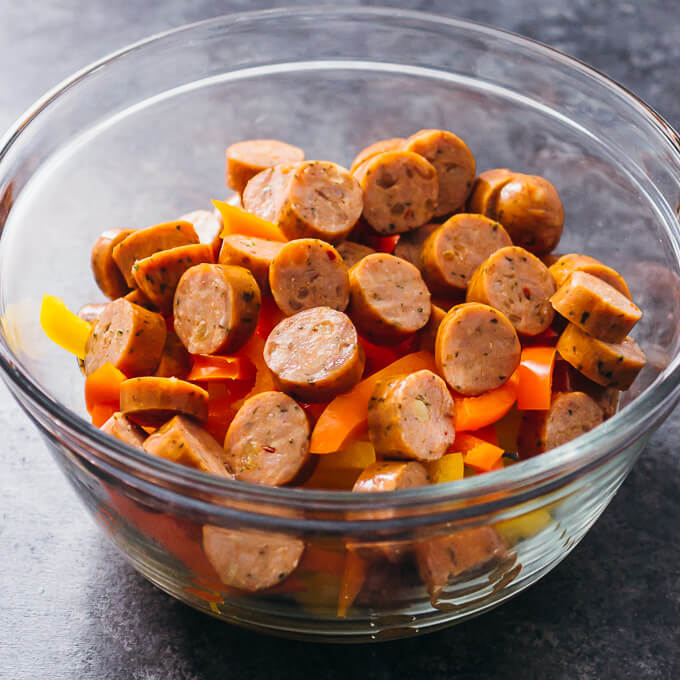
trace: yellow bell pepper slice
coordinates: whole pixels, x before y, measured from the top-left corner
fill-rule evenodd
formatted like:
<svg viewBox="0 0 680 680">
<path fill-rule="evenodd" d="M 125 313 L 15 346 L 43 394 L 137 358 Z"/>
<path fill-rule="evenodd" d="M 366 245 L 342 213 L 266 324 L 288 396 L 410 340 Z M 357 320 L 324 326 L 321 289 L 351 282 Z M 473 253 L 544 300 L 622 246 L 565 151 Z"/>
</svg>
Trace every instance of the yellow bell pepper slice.
<svg viewBox="0 0 680 680">
<path fill-rule="evenodd" d="M 50 295 L 43 295 L 40 313 L 40 324 L 46 335 L 56 344 L 81 359 L 85 358 L 85 346 L 91 331 L 91 325 L 69 310 L 60 298 Z"/>
<path fill-rule="evenodd" d="M 371 442 L 363 440 L 356 440 L 338 452 L 328 454 L 321 457 L 320 458 L 316 469 L 338 469 L 345 468 L 362 470 L 369 465 L 376 461 L 376 457 L 375 450 Z"/>
<path fill-rule="evenodd" d="M 463 479 L 464 475 L 464 467 L 463 454 L 458 452 L 443 455 L 440 459 L 426 463 L 431 483 L 435 484 L 449 482 Z"/>
<path fill-rule="evenodd" d="M 497 530 L 507 543 L 511 545 L 515 544 L 520 540 L 532 537 L 549 525 L 554 520 L 549 512 L 545 508 L 540 508 L 514 518 L 499 522 L 495 526 Z"/>
</svg>

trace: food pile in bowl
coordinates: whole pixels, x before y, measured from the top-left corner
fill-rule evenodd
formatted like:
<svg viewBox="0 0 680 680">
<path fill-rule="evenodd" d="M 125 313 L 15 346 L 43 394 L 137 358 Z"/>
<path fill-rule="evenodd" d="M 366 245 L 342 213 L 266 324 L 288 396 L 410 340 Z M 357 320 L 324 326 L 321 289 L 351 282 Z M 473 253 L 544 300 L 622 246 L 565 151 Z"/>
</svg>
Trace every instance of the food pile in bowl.
<svg viewBox="0 0 680 680">
<path fill-rule="evenodd" d="M 329 161 L 306 160 L 303 150 L 278 140 L 252 140 L 235 143 L 226 150 L 226 184 L 236 193 L 226 201 L 214 200 L 216 211 L 198 210 L 164 224 L 105 232 L 93 246 L 91 264 L 97 284 L 111 302 L 85 305 L 76 317 L 55 297 L 45 296 L 40 320 L 50 338 L 79 357 L 85 376 L 85 402 L 93 423 L 112 436 L 156 456 L 215 475 L 263 485 L 366 492 L 387 491 L 455 481 L 470 475 L 491 473 L 559 446 L 594 428 L 616 412 L 620 391 L 628 389 L 645 363 L 645 355 L 630 334 L 641 315 L 622 276 L 604 263 L 583 253 L 556 254 L 565 216 L 557 190 L 547 179 L 502 168 L 477 173 L 475 159 L 464 141 L 446 130 L 421 130 L 410 137 L 381 140 L 359 152 L 349 170 Z M 295 537 L 204 526 L 202 540 L 205 556 L 225 587 L 248 592 L 264 591 L 285 582 L 299 565 L 306 545 Z M 432 594 L 450 579 L 503 553 L 506 538 L 490 526 L 420 543 L 415 555 L 419 576 Z M 399 562 L 399 546 L 350 550 L 337 611 L 346 614 L 374 557 Z"/>
</svg>

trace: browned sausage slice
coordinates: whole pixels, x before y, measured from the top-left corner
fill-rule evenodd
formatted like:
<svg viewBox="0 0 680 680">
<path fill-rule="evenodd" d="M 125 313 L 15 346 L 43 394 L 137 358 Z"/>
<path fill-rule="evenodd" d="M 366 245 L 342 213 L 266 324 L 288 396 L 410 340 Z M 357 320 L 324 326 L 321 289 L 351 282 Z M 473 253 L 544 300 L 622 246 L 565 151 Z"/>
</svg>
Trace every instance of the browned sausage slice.
<svg viewBox="0 0 680 680">
<path fill-rule="evenodd" d="M 200 425 L 190 418 L 180 415 L 176 415 L 157 430 L 145 440 L 143 447 L 146 452 L 182 465 L 223 477 L 234 478 L 228 466 L 222 446 Z"/>
<path fill-rule="evenodd" d="M 539 255 L 547 254 L 556 247 L 561 237 L 564 220 L 564 210 L 556 189 L 549 181 L 539 176 L 516 174 L 500 191 L 496 208 L 496 219 L 503 224 L 515 244 Z"/>
<path fill-rule="evenodd" d="M 498 250 L 513 244 L 503 226 L 481 215 L 461 213 L 453 216 L 431 234 L 422 246 L 420 265 L 423 277 L 431 292 L 446 295 L 453 295 L 466 289 L 476 268 L 493 253 Z"/>
<path fill-rule="evenodd" d="M 406 140 L 403 138 L 388 138 L 390 139 L 381 140 L 370 145 L 361 150 L 353 160 L 349 171 L 352 173 L 362 164 L 377 155 L 389 151 L 396 151 L 401 149 Z"/>
<path fill-rule="evenodd" d="M 429 292 L 418 269 L 404 260 L 384 253 L 377 253 L 364 258 L 349 271 L 350 290 L 350 302 L 348 313 L 361 333 L 368 339 L 378 343 L 399 343 L 413 333 L 424 327 L 430 317 L 431 307 Z"/>
<path fill-rule="evenodd" d="M 280 486 L 294 479 L 306 461 L 309 449 L 309 424 L 305 412 L 292 398 L 281 392 L 270 391 L 258 394 L 245 401 L 230 424 L 224 443 L 227 460 L 237 479 L 272 486 Z"/>
<path fill-rule="evenodd" d="M 191 358 L 188 352 L 176 334 L 171 331 L 167 331 L 166 340 L 159 364 L 154 374 L 156 377 L 175 377 L 181 379 L 185 379 L 188 375 L 191 369 Z"/>
<path fill-rule="evenodd" d="M 142 307 L 150 311 L 157 311 L 154 306 L 142 291 L 136 288 L 123 297 L 132 303 Z"/>
<path fill-rule="evenodd" d="M 465 142 L 449 131 L 433 129 L 426 129 L 418 132 L 407 139 L 403 150 L 418 153 L 431 163 L 436 170 L 439 187 L 435 215 L 440 216 L 449 214 L 463 208 L 472 189 L 476 171 L 475 159 Z"/>
<path fill-rule="evenodd" d="M 106 307 L 106 303 L 94 303 L 92 304 L 86 304 L 81 307 L 78 312 L 78 317 L 92 324 L 97 320 Z"/>
<path fill-rule="evenodd" d="M 405 233 L 400 235 L 399 240 L 394 248 L 393 255 L 401 258 L 409 262 L 415 266 L 420 268 L 420 258 L 423 245 L 430 234 L 442 225 L 435 223 L 431 223 Z"/>
<path fill-rule="evenodd" d="M 287 187 L 293 176 L 293 172 L 299 164 L 282 164 L 275 167 L 267 169 L 256 175 L 249 181 L 242 195 L 242 202 L 245 210 L 263 219 L 276 223 L 282 205 L 287 195 Z"/>
<path fill-rule="evenodd" d="M 172 310 L 174 293 L 178 283 L 183 274 L 191 267 L 201 263 L 213 263 L 213 251 L 209 245 L 201 244 L 185 245 L 157 252 L 150 256 L 136 261 L 133 266 L 133 273 L 138 286 L 152 304 L 164 314 L 168 314 Z"/>
<path fill-rule="evenodd" d="M 96 241 L 91 252 L 91 265 L 95 280 L 98 286 L 107 297 L 114 299 L 124 296 L 128 292 L 130 287 L 113 257 L 114 248 L 134 231 L 117 229 L 104 232 Z"/>
<path fill-rule="evenodd" d="M 108 303 L 94 325 L 86 343 L 84 365 L 86 376 L 109 362 L 129 377 L 152 374 L 158 365 L 166 339 L 166 325 L 162 316 L 131 303 L 123 298 Z"/>
<path fill-rule="evenodd" d="M 368 255 L 375 253 L 376 251 L 369 247 L 362 244 L 351 241 L 344 241 L 335 248 L 340 255 L 347 269 L 351 268 L 355 264 Z"/>
<path fill-rule="evenodd" d="M 550 271 L 558 287 L 562 285 L 571 274 L 576 271 L 582 271 L 597 277 L 601 279 L 612 286 L 627 298 L 631 300 L 631 294 L 627 284 L 621 275 L 613 269 L 605 265 L 591 256 L 573 253 L 560 256 L 549 266 Z"/>
<path fill-rule="evenodd" d="M 249 271 L 241 267 L 216 264 L 201 264 L 188 269 L 181 277 L 174 296 L 174 328 L 181 341 L 191 354 L 209 354 L 238 351 L 251 336 L 257 324 L 260 305 L 260 291 L 254 278 Z"/>
<path fill-rule="evenodd" d="M 554 392 L 584 392 L 594 400 L 602 410 L 605 419 L 612 417 L 617 411 L 620 393 L 617 389 L 600 385 L 587 378 L 559 356 L 554 367 L 552 388 Z"/>
<path fill-rule="evenodd" d="M 480 174 L 476 179 L 470 196 L 467 205 L 468 212 L 473 213 L 481 214 L 486 216 L 493 220 L 497 220 L 497 204 L 501 189 L 514 177 L 515 173 L 506 168 L 499 168 L 486 171 Z"/>
<path fill-rule="evenodd" d="M 283 243 L 237 234 L 226 235 L 223 241 L 219 256 L 220 264 L 241 266 L 249 270 L 255 278 L 262 293 L 269 291 L 269 269 L 273 259 L 283 247 Z"/>
<path fill-rule="evenodd" d="M 304 160 L 304 151 L 298 147 L 276 140 L 247 140 L 230 145 L 226 150 L 226 184 L 235 191 L 242 193 L 249 180 L 259 173 L 269 168 L 282 164 L 299 162 Z"/>
<path fill-rule="evenodd" d="M 524 413 L 518 434 L 518 451 L 521 457 L 530 457 L 557 447 L 591 430 L 603 422 L 603 411 L 592 398 L 583 392 L 554 393 L 550 408 L 545 411 L 532 411 Z"/>
<path fill-rule="evenodd" d="M 435 213 L 438 190 L 437 173 L 433 165 L 420 155 L 412 152 L 400 151 L 391 151 L 374 156 L 357 168 L 354 174 L 363 192 L 363 218 L 380 234 L 393 234 L 406 232 L 428 223 Z"/>
<path fill-rule="evenodd" d="M 455 405 L 447 386 L 439 376 L 426 369 L 407 375 L 397 376 L 378 382 L 368 405 L 368 421 L 369 435 L 377 455 L 426 461 L 440 458 L 455 439 Z"/>
<path fill-rule="evenodd" d="M 302 540 L 284 534 L 247 529 L 235 530 L 206 525 L 203 529 L 203 546 L 206 556 L 222 581 L 226 586 L 250 592 L 256 592 L 276 585 L 289 576 L 297 567 L 304 551 L 305 546 Z"/>
<path fill-rule="evenodd" d="M 175 378 L 147 376 L 128 379 L 120 385 L 120 410 L 130 420 L 142 426 L 159 426 L 179 414 L 187 415 L 203 421 L 208 417 L 208 393 L 197 385 Z"/>
<path fill-rule="evenodd" d="M 213 261 L 216 261 L 219 253 L 222 241 L 220 236 L 223 226 L 220 212 L 215 209 L 214 211 L 202 210 L 197 210 L 186 214 L 178 218 L 182 221 L 187 221 L 193 225 L 200 243 L 210 246 L 213 254 Z M 240 206 L 240 197 L 239 199 L 239 208 Z"/>
<path fill-rule="evenodd" d="M 99 429 L 114 437 L 136 448 L 143 448 L 143 444 L 147 436 L 143 429 L 137 425 L 131 422 L 120 412 L 115 412 Z"/>
<path fill-rule="evenodd" d="M 159 224 L 143 229 L 135 231 L 114 247 L 113 252 L 113 257 L 124 277 L 129 287 L 134 287 L 136 283 L 132 269 L 135 261 L 148 257 L 156 252 L 171 248 L 200 243 L 193 226 L 190 222 L 178 220 L 178 221 Z"/>
<path fill-rule="evenodd" d="M 614 387 L 620 390 L 625 390 L 629 388 L 646 362 L 646 357 L 634 339 L 627 337 L 622 343 L 607 343 L 592 337 L 573 324 L 569 324 L 558 340 L 557 347 L 559 355 L 589 379 L 601 385 Z"/>
<path fill-rule="evenodd" d="M 550 297 L 554 294 L 556 287 L 552 276 L 545 265 L 534 255 L 520 247 L 513 246 L 500 249 L 494 253 L 477 268 L 469 285 L 466 296 L 467 301 L 476 301 L 493 307 L 505 314 L 519 333 L 531 336 L 539 334 L 551 324 L 554 316 L 554 311 L 550 303 Z"/>
<path fill-rule="evenodd" d="M 398 462 L 378 461 L 364 468 L 354 485 L 353 492 L 377 492 L 390 491 L 428 485 L 428 480 L 427 470 L 421 463 L 413 461 L 409 462 Z"/>
<path fill-rule="evenodd" d="M 621 293 L 604 281 L 590 274 L 580 271 L 574 271 L 550 299 L 554 309 L 564 317 L 590 335 L 607 342 L 622 342 L 641 317 L 640 309 Z"/>
<path fill-rule="evenodd" d="M 501 312 L 489 306 L 478 303 L 466 303 L 454 307 L 449 311 L 439 327 L 436 338 L 435 359 L 439 371 L 449 385 L 460 394 L 474 396 L 498 387 L 505 383 L 520 363 L 521 348 L 515 328 Z"/>
<path fill-rule="evenodd" d="M 337 250 L 326 242 L 316 239 L 298 239 L 285 243 L 273 259 L 269 271 L 269 283 L 274 298 L 279 308 L 287 315 L 294 314 L 304 309 L 322 306 L 344 311 L 349 301 L 349 281 L 347 269 Z"/>
<path fill-rule="evenodd" d="M 348 317 L 339 311 L 324 307 L 317 307 L 300 312 L 281 321 L 271 332 L 264 346 L 264 361 L 273 375 L 276 385 L 283 391 L 303 401 L 324 402 L 353 387 L 361 378 L 365 363 L 365 355 L 354 326 Z"/>
</svg>

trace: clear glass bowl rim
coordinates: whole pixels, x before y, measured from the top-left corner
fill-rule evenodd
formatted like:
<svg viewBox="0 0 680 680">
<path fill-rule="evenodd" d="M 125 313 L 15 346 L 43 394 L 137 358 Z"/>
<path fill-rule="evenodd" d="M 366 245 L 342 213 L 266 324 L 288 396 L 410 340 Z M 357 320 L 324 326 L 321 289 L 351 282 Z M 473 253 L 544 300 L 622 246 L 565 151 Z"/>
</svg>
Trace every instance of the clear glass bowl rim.
<svg viewBox="0 0 680 680">
<path fill-rule="evenodd" d="M 87 446 L 88 452 L 119 478 L 149 484 L 179 486 L 185 492 L 180 495 L 188 501 L 193 494 L 236 497 L 257 503 L 306 510 L 340 511 L 399 507 L 417 511 L 436 504 L 478 501 L 474 514 L 523 502 L 564 484 L 617 454 L 643 434 L 677 392 L 680 385 L 680 353 L 676 353 L 667 367 L 643 393 L 601 426 L 571 442 L 532 459 L 498 471 L 466 478 L 456 482 L 385 493 L 355 494 L 351 492 L 269 487 L 221 478 L 175 464 L 147 454 L 108 436 L 43 392 L 9 347 L 4 336 L 0 333 L 0 368 L 15 392 L 60 426 L 76 441 Z M 546 45 L 510 32 L 468 20 L 449 18 L 426 12 L 383 7 L 339 8 L 323 6 L 270 9 L 227 14 L 188 24 L 150 36 L 120 49 L 90 64 L 60 83 L 32 105 L 0 140 L 0 164 L 24 130 L 46 109 L 81 81 L 118 59 L 180 34 L 231 23 L 257 22 L 263 20 L 313 18 L 327 26 L 335 20 L 378 20 L 392 23 L 407 22 L 410 28 L 465 30 L 532 51 L 539 57 L 550 60 L 595 81 L 645 118 L 666 145 L 668 152 L 680 162 L 680 137 L 662 117 L 635 95 L 607 76 L 577 59 Z M 670 227 L 665 225 L 676 255 L 680 252 L 680 227 L 675 223 Z M 222 506 L 210 504 L 218 515 Z"/>
</svg>

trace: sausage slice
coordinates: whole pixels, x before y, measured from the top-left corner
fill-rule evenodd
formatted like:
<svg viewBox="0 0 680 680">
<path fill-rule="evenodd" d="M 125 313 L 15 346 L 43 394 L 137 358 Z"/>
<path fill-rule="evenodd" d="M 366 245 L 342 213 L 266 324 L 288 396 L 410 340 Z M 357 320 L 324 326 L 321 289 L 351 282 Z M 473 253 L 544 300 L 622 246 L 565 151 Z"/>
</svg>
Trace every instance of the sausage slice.
<svg viewBox="0 0 680 680">
<path fill-rule="evenodd" d="M 283 243 L 237 234 L 226 235 L 223 240 L 219 256 L 219 264 L 242 266 L 249 270 L 253 275 L 262 293 L 269 291 L 269 283 L 268 279 L 271 262 L 283 247 Z"/>
<path fill-rule="evenodd" d="M 220 236 L 223 226 L 220 212 L 215 209 L 214 211 L 202 210 L 197 210 L 186 214 L 178 218 L 182 221 L 186 221 L 192 224 L 201 243 L 210 246 L 213 254 L 213 262 L 217 259 L 220 249 L 222 240 Z"/>
<path fill-rule="evenodd" d="M 515 173 L 506 168 L 499 168 L 486 171 L 480 174 L 475 181 L 467 205 L 468 212 L 473 213 L 481 214 L 486 216 L 493 220 L 497 220 L 497 204 L 501 189 L 514 177 Z"/>
<path fill-rule="evenodd" d="M 153 312 L 158 311 L 142 291 L 136 288 L 123 297 L 123 298 L 134 304 L 142 307 L 148 310 Z"/>
<path fill-rule="evenodd" d="M 147 436 L 143 429 L 130 421 L 121 412 L 115 412 L 99 429 L 114 437 L 136 448 L 143 448 L 143 444 Z"/>
<path fill-rule="evenodd" d="M 400 150 L 406 141 L 404 138 L 388 138 L 390 139 L 381 140 L 370 145 L 361 150 L 353 160 L 349 171 L 352 173 L 362 164 L 368 160 L 381 153 Z"/>
<path fill-rule="evenodd" d="M 428 237 L 437 229 L 442 225 L 436 223 L 430 223 L 416 229 L 414 229 L 401 235 L 392 254 L 409 262 L 415 266 L 420 268 L 420 258 L 423 245 Z"/>
<path fill-rule="evenodd" d="M 354 174 L 363 192 L 363 217 L 374 230 L 382 234 L 393 234 L 407 232 L 429 222 L 435 213 L 438 190 L 437 173 L 433 165 L 420 155 L 412 152 L 402 151 L 391 151 L 376 155 L 358 167 Z"/>
<path fill-rule="evenodd" d="M 238 351 L 251 336 L 257 324 L 260 305 L 260 291 L 254 278 L 249 271 L 241 267 L 216 264 L 201 264 L 192 267 L 183 274 L 176 288 L 174 299 L 174 328 L 181 341 L 191 354 L 211 354 Z"/>
<path fill-rule="evenodd" d="M 203 529 L 203 548 L 208 560 L 226 586 L 250 592 L 256 592 L 276 585 L 285 579 L 297 568 L 305 548 L 304 541 L 284 534 L 248 529 L 235 530 L 206 525 Z"/>
<path fill-rule="evenodd" d="M 160 224 L 133 232 L 113 248 L 113 257 L 125 279 L 128 286 L 132 288 L 136 286 L 135 278 L 132 269 L 135 261 L 148 257 L 156 252 L 176 247 L 200 243 L 193 226 L 190 222 L 178 220 L 179 221 Z"/>
<path fill-rule="evenodd" d="M 294 479 L 307 459 L 309 448 L 309 424 L 305 412 L 292 398 L 281 392 L 270 391 L 258 394 L 245 401 L 230 424 L 224 443 L 226 458 L 237 479 L 272 486 L 280 486 Z"/>
<path fill-rule="evenodd" d="M 382 253 L 366 256 L 349 271 L 350 295 L 349 314 L 359 330 L 367 339 L 377 343 L 399 343 L 413 333 L 425 326 L 430 316 L 431 308 L 430 295 L 419 271 L 415 266 L 397 257 Z"/>
<path fill-rule="evenodd" d="M 475 396 L 499 387 L 507 381 L 520 363 L 521 348 L 515 328 L 501 312 L 489 306 L 478 303 L 465 303 L 452 308 L 441 323 L 436 336 L 435 359 L 439 371 L 451 388 L 464 395 Z"/>
<path fill-rule="evenodd" d="M 590 335 L 606 342 L 622 342 L 641 317 L 640 309 L 626 297 L 604 281 L 590 274 L 580 271 L 574 271 L 550 299 L 554 309 L 564 317 Z"/>
<path fill-rule="evenodd" d="M 584 392 L 594 400 L 602 410 L 605 420 L 613 416 L 617 411 L 620 393 L 617 389 L 600 385 L 587 378 L 559 356 L 554 365 L 552 388 L 554 392 Z"/>
<path fill-rule="evenodd" d="M 223 477 L 233 478 L 225 458 L 224 451 L 221 445 L 200 425 L 190 418 L 180 415 L 176 415 L 157 430 L 145 440 L 143 447 L 147 453 L 199 470 Z"/>
<path fill-rule="evenodd" d="M 564 210 L 557 191 L 552 183 L 541 176 L 516 174 L 500 191 L 496 208 L 496 219 L 502 223 L 512 239 L 513 243 L 539 255 L 547 254 L 556 247 L 561 237 L 564 220 Z"/>
<path fill-rule="evenodd" d="M 364 469 L 354 484 L 353 491 L 358 492 L 375 492 L 390 491 L 428 485 L 428 479 L 427 470 L 421 463 L 413 461 L 409 462 L 398 462 L 378 461 L 371 464 Z"/>
<path fill-rule="evenodd" d="M 602 410 L 592 398 L 583 392 L 554 393 L 550 408 L 545 411 L 532 411 L 524 413 L 518 434 L 518 451 L 521 457 L 530 457 L 557 447 L 591 430 L 604 421 Z"/>
<path fill-rule="evenodd" d="M 114 248 L 134 231 L 117 229 L 104 232 L 96 241 L 91 252 L 91 265 L 95 280 L 98 286 L 107 297 L 114 299 L 124 296 L 128 292 L 130 287 L 113 257 Z"/>
<path fill-rule="evenodd" d="M 376 251 L 369 247 L 362 244 L 351 241 L 344 241 L 335 248 L 340 255 L 347 269 L 351 268 L 355 264 L 368 255 L 375 253 Z"/>
<path fill-rule="evenodd" d="M 185 271 L 199 263 L 213 263 L 213 252 L 211 246 L 204 244 L 185 245 L 157 252 L 145 258 L 136 261 L 133 266 L 133 273 L 138 286 L 150 302 L 165 315 L 172 311 L 174 293 L 178 283 Z"/>
<path fill-rule="evenodd" d="M 264 361 L 272 373 L 276 385 L 283 391 L 301 400 L 311 402 L 325 402 L 353 387 L 361 378 L 365 363 L 365 355 L 354 326 L 348 317 L 341 312 L 325 307 L 317 307 L 300 312 L 281 321 L 268 336 L 264 349 Z"/>
<path fill-rule="evenodd" d="M 349 280 L 346 266 L 337 250 L 326 242 L 316 239 L 298 239 L 284 244 L 272 261 L 269 270 L 269 283 L 274 298 L 279 308 L 287 315 L 295 314 L 303 309 L 322 306 L 344 311 L 349 301 Z"/>
<path fill-rule="evenodd" d="M 562 285 L 573 272 L 578 271 L 585 272 L 601 279 L 613 287 L 627 298 L 631 300 L 631 294 L 627 284 L 621 275 L 613 269 L 605 265 L 591 256 L 573 253 L 560 256 L 549 267 L 551 273 L 558 287 Z"/>
<path fill-rule="evenodd" d="M 614 387 L 620 390 L 625 390 L 629 388 L 646 362 L 646 357 L 634 339 L 627 337 L 620 343 L 608 343 L 590 336 L 573 324 L 569 324 L 559 338 L 556 346 L 560 356 L 586 377 L 600 385 Z"/>
<path fill-rule="evenodd" d="M 449 131 L 433 129 L 426 129 L 418 132 L 408 138 L 403 146 L 403 150 L 418 153 L 431 163 L 436 170 L 438 182 L 437 207 L 435 211 L 436 216 L 446 215 L 463 208 L 472 189 L 476 171 L 476 166 L 474 158 L 468 146 L 458 137 Z"/>
<path fill-rule="evenodd" d="M 191 369 L 191 357 L 177 335 L 172 331 L 168 331 L 160 361 L 154 375 L 158 377 L 175 377 L 181 379 L 185 379 L 188 375 Z"/>
<path fill-rule="evenodd" d="M 276 165 L 299 162 L 304 160 L 304 151 L 298 147 L 276 140 L 247 140 L 230 145 L 226 150 L 226 185 L 235 191 L 242 193 L 249 180 L 259 173 Z"/>
<path fill-rule="evenodd" d="M 453 216 L 431 234 L 424 243 L 421 251 L 420 266 L 424 280 L 432 292 L 447 295 L 455 294 L 466 289 L 476 268 L 493 253 L 502 248 L 512 246 L 512 241 L 502 225 L 481 215 L 461 213 Z"/>
<path fill-rule="evenodd" d="M 262 171 L 250 180 L 243 191 L 242 202 L 245 210 L 263 219 L 277 223 L 280 209 L 287 195 L 287 187 L 292 178 L 294 169 L 300 164 L 293 163 L 291 164 L 282 164 Z"/>
<path fill-rule="evenodd" d="M 484 303 L 504 313 L 519 333 L 531 336 L 539 334 L 549 327 L 554 317 L 554 311 L 550 303 L 550 298 L 555 292 L 555 283 L 546 266 L 535 256 L 521 247 L 511 246 L 499 250 L 494 253 L 477 268 L 469 284 L 466 296 L 467 301 L 474 301 Z"/>
<path fill-rule="evenodd" d="M 424 369 L 409 375 L 397 376 L 378 383 L 368 404 L 368 420 L 369 436 L 377 454 L 382 456 L 412 459 L 423 461 L 439 459 L 455 439 L 455 404 L 444 381 L 431 371 Z"/>
<path fill-rule="evenodd" d="M 107 304 L 94 325 L 86 343 L 84 365 L 86 376 L 109 362 L 129 377 L 152 374 L 158 365 L 166 339 L 166 324 L 162 316 L 131 303 L 122 297 Z"/>
</svg>

